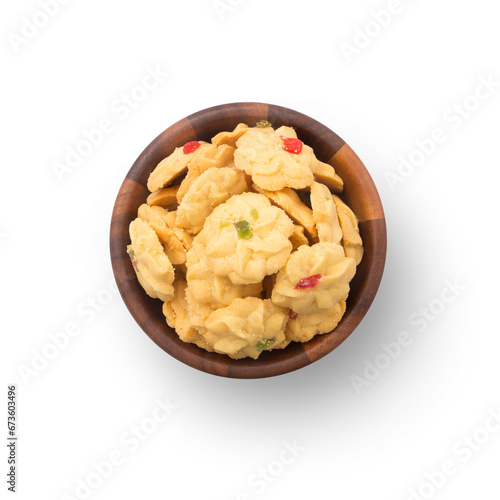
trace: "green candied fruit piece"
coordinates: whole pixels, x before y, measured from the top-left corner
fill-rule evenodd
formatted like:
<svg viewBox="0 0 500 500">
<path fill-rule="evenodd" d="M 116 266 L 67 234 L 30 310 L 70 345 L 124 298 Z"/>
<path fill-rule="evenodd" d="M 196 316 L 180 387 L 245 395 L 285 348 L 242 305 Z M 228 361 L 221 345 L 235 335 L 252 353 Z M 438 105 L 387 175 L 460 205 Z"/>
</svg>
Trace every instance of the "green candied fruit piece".
<svg viewBox="0 0 500 500">
<path fill-rule="evenodd" d="M 260 120 L 256 125 L 257 128 L 262 128 L 271 127 L 272 125 L 269 121 L 265 120 Z"/>
<path fill-rule="evenodd" d="M 254 219 L 258 219 L 259 215 L 257 210 L 256 209 L 252 209 L 250 213 L 250 214 Z"/>
<path fill-rule="evenodd" d="M 274 338 L 265 339 L 261 339 L 253 348 L 259 352 L 269 349 L 276 341 L 277 340 L 273 337 Z"/>
<path fill-rule="evenodd" d="M 229 226 L 232 224 L 228 221 L 224 220 L 220 220 L 220 228 L 224 228 Z"/>
<path fill-rule="evenodd" d="M 234 224 L 237 230 L 238 236 L 241 239 L 251 239 L 253 236 L 253 231 L 248 221 L 244 220 L 234 223 Z"/>
<path fill-rule="evenodd" d="M 128 248 L 130 249 L 127 249 L 127 252 L 130 258 L 133 260 L 135 259 L 135 253 L 133 249 L 132 248 Z"/>
</svg>

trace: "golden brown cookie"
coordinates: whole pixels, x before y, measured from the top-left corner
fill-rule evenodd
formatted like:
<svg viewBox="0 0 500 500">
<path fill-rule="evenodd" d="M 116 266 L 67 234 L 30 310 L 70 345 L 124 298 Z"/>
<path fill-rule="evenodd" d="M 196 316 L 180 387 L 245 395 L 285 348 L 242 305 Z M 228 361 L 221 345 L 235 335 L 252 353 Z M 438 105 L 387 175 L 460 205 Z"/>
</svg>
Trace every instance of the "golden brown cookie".
<svg viewBox="0 0 500 500">
<path fill-rule="evenodd" d="M 303 245 L 309 245 L 309 241 L 308 240 L 304 234 L 304 227 L 299 225 L 294 225 L 293 232 L 290 238 L 294 250 Z"/>
<path fill-rule="evenodd" d="M 270 301 L 252 297 L 241 299 L 236 299 L 229 306 L 217 310 L 210 315 L 206 322 L 207 331 L 204 335 L 205 340 L 211 345 L 216 352 L 226 354 L 236 359 L 247 357 L 257 359 L 262 352 L 279 345 L 286 340 L 284 332 L 288 318 L 285 312 Z"/>
<path fill-rule="evenodd" d="M 355 261 L 357 266 L 361 262 L 364 252 L 362 240 L 359 232 L 358 219 L 352 210 L 337 196 L 333 196 L 342 230 L 343 236 L 342 243 L 347 257 L 352 257 Z"/>
<path fill-rule="evenodd" d="M 314 176 L 315 180 L 325 185 L 330 188 L 333 192 L 338 193 L 342 192 L 344 187 L 343 180 L 336 174 L 335 170 L 331 165 L 327 164 L 315 159 L 315 161 L 311 160 L 311 170 Z"/>
<path fill-rule="evenodd" d="M 241 170 L 225 167 L 220 168 L 211 168 L 203 173 L 191 184 L 190 188 L 182 200 L 178 208 L 177 213 L 176 223 L 178 227 L 186 229 L 190 234 L 196 234 L 200 232 L 204 224 L 206 219 L 212 212 L 214 208 L 228 200 L 231 196 L 242 193 L 248 190 L 245 174 Z"/>
<path fill-rule="evenodd" d="M 219 147 L 212 145 L 199 153 L 189 164 L 187 175 L 180 184 L 177 194 L 177 199 L 180 204 L 192 185 L 203 173 L 212 168 L 220 168 L 228 166 L 234 163 L 234 148 L 227 145 L 222 145 Z"/>
<path fill-rule="evenodd" d="M 178 206 L 177 197 L 177 192 L 180 186 L 174 186 L 172 187 L 160 189 L 150 194 L 147 199 L 147 204 L 151 206 L 159 206 L 165 209 L 174 209 Z"/>
<path fill-rule="evenodd" d="M 293 231 L 293 223 L 282 210 L 271 205 L 267 197 L 256 193 L 244 193 L 232 197 L 225 203 L 218 206 L 206 220 L 203 230 L 195 237 L 195 241 L 203 244 L 210 268 L 217 276 L 226 276 L 235 284 L 245 284 L 260 283 L 266 275 L 276 273 L 285 263 L 292 249 L 289 239 Z"/>
<path fill-rule="evenodd" d="M 153 298 L 159 298 L 164 301 L 170 300 L 173 296 L 174 270 L 172 264 L 165 253 L 162 245 L 156 233 L 148 223 L 138 218 L 131 222 L 129 230 L 130 232 L 131 244 L 126 248 L 131 259 L 134 269 L 141 284 L 149 296 Z"/>
<path fill-rule="evenodd" d="M 337 244 L 341 244 L 342 240 L 342 231 L 337 213 L 337 209 L 331 193 L 326 186 L 318 182 L 314 182 L 311 188 L 311 204 L 314 218 L 318 234 L 318 238 L 320 242 L 328 242 Z"/>
<path fill-rule="evenodd" d="M 168 216 L 168 212 L 160 206 L 155 206 L 151 207 L 146 204 L 142 204 L 138 210 L 138 217 L 148 223 L 153 228 L 164 247 L 165 252 L 170 260 L 175 265 L 184 264 L 186 261 L 186 249 L 174 232 L 169 226 L 166 221 Z"/>
<path fill-rule="evenodd" d="M 312 246 L 302 246 L 292 253 L 285 266 L 278 273 L 276 282 L 272 295 L 272 300 L 275 304 L 288 309 L 298 314 L 311 314 L 330 309 L 349 293 L 349 283 L 355 274 L 356 266 L 353 259 L 345 257 L 343 249 L 340 245 L 329 243 L 319 243 Z"/>
<path fill-rule="evenodd" d="M 298 315 L 293 312 L 289 312 L 289 320 L 286 327 L 285 334 L 288 340 L 298 342 L 306 342 L 310 340 L 316 335 L 331 332 L 338 324 L 344 315 L 346 307 L 346 302 L 344 298 L 330 309 L 311 314 L 302 314 Z"/>
<path fill-rule="evenodd" d="M 245 133 L 249 130 L 248 124 L 240 123 L 236 127 L 232 132 L 221 132 L 212 138 L 211 142 L 218 146 L 224 145 L 228 145 L 235 148 L 237 140 Z"/>
<path fill-rule="evenodd" d="M 147 182 L 147 187 L 152 193 L 170 185 L 173 181 L 186 173 L 191 162 L 199 155 L 206 150 L 212 148 L 217 148 L 213 145 L 205 142 L 192 141 L 200 145 L 196 149 L 188 148 L 189 143 L 183 147 L 176 148 L 173 153 L 161 161 L 151 173 Z"/>
<path fill-rule="evenodd" d="M 288 139 L 299 143 L 297 150 L 292 147 L 287 149 L 286 136 L 281 136 L 271 128 L 251 128 L 237 142 L 237 148 L 234 154 L 234 159 L 236 167 L 251 175 L 253 182 L 262 189 L 277 191 L 287 187 L 299 189 L 309 187 L 313 181 L 313 176 L 310 166 L 310 157 L 303 153 L 309 148 L 293 137 Z"/>
</svg>

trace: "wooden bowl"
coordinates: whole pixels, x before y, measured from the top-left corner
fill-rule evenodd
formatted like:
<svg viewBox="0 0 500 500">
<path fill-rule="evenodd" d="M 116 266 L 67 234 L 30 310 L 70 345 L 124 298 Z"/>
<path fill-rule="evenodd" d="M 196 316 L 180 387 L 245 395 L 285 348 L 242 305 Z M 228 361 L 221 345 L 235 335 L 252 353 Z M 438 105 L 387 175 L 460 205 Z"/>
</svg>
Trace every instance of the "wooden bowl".
<svg viewBox="0 0 500 500">
<path fill-rule="evenodd" d="M 123 299 L 131 314 L 147 335 L 160 347 L 174 357 L 192 367 L 214 375 L 237 378 L 258 378 L 274 376 L 293 371 L 314 362 L 329 353 L 339 345 L 353 332 L 368 310 L 378 289 L 383 272 L 386 254 L 386 227 L 383 209 L 377 190 L 366 168 L 351 148 L 335 133 L 314 119 L 295 111 L 280 106 L 258 103 L 232 103 L 203 110 L 185 118 L 170 127 L 151 142 L 132 166 L 119 191 L 112 215 L 110 241 L 112 265 L 116 281 Z M 300 139 L 312 147 L 319 159 L 332 165 L 345 182 L 345 188 L 342 197 L 358 216 L 360 231 L 365 247 L 364 257 L 352 282 L 345 315 L 333 332 L 317 336 L 307 343 L 302 344 L 294 342 L 284 349 L 265 352 L 256 360 L 251 359 L 233 360 L 224 355 L 206 352 L 194 345 L 182 342 L 174 330 L 168 326 L 162 313 L 162 304 L 160 300 L 148 298 L 138 281 L 126 251 L 129 240 L 128 224 L 136 217 L 138 206 L 145 202 L 148 192 L 146 185 L 149 174 L 161 160 L 173 152 L 174 148 L 193 140 L 209 141 L 219 131 L 232 130 L 240 121 L 252 126 L 261 120 L 268 120 L 276 128 L 283 125 L 294 126 Z"/>
</svg>

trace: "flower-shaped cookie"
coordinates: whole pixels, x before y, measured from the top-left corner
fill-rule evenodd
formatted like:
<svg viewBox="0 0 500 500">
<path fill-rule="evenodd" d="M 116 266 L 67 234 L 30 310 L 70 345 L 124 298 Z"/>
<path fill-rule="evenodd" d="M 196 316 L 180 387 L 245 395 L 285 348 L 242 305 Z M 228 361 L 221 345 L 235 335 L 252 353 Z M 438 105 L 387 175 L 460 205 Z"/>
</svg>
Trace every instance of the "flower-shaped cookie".
<svg viewBox="0 0 500 500">
<path fill-rule="evenodd" d="M 286 187 L 297 188 L 305 188 L 311 185 L 313 181 L 313 175 L 310 167 L 311 159 L 308 146 L 304 145 L 300 140 L 281 135 L 269 127 L 267 128 L 251 128 L 237 142 L 237 148 L 234 154 L 234 159 L 236 167 L 244 171 L 251 176 L 254 183 L 261 188 L 271 191 L 277 191 Z"/>
<path fill-rule="evenodd" d="M 177 226 L 184 228 L 193 234 L 199 233 L 203 227 L 205 220 L 215 207 L 225 202 L 232 196 L 236 194 L 240 194 L 248 190 L 245 174 L 241 171 L 233 168 L 224 167 L 222 168 L 211 168 L 199 176 L 191 185 L 188 191 L 182 200 L 177 210 L 177 217 L 176 222 Z"/>
<path fill-rule="evenodd" d="M 276 272 L 285 264 L 292 249 L 292 245 L 289 239 L 293 231 L 293 224 L 284 211 L 272 205 L 265 195 L 254 193 L 245 193 L 236 195 L 223 204 L 218 206 L 206 220 L 203 230 L 194 239 L 205 246 L 205 252 L 211 270 L 218 276 L 226 276 L 235 284 L 249 284 L 261 282 L 265 276 Z"/>
<path fill-rule="evenodd" d="M 278 272 L 275 286 L 272 295 L 272 300 L 275 304 L 289 309 L 297 314 L 313 314 L 333 307 L 349 293 L 349 283 L 355 274 L 356 266 L 353 259 L 345 257 L 343 249 L 340 245 L 329 243 L 319 243 L 310 247 L 302 246 L 292 253 L 284 268 Z"/>
<path fill-rule="evenodd" d="M 138 218 L 131 222 L 129 230 L 130 234 L 131 242 L 127 249 L 139 281 L 149 296 L 153 298 L 159 298 L 164 301 L 170 300 L 173 296 L 174 289 L 172 284 L 174 280 L 174 270 L 172 264 L 165 253 L 164 249 L 156 233 L 147 222 Z"/>
<path fill-rule="evenodd" d="M 315 179 L 320 182 L 326 185 L 335 192 L 338 193 L 342 192 L 343 188 L 343 181 L 332 166 L 317 159 L 312 148 L 308 146 L 304 146 L 303 150 L 303 154 L 310 167 Z M 275 130 L 281 136 L 297 139 L 297 135 L 293 127 L 283 126 Z"/>
<path fill-rule="evenodd" d="M 236 299 L 229 306 L 217 310 L 210 315 L 206 322 L 207 330 L 204 334 L 204 339 L 217 352 L 226 354 L 236 359 L 248 356 L 256 359 L 263 351 L 278 347 L 286 340 L 284 332 L 288 317 L 285 311 L 275 305 L 269 300 L 264 300 L 252 297 L 241 299 Z"/>
<path fill-rule="evenodd" d="M 337 326 L 345 312 L 346 306 L 346 297 L 329 309 L 323 311 L 311 314 L 297 314 L 289 309 L 289 320 L 286 327 L 285 334 L 287 339 L 291 341 L 302 342 L 306 342 L 312 339 L 315 335 L 327 333 L 331 331 Z"/>
</svg>

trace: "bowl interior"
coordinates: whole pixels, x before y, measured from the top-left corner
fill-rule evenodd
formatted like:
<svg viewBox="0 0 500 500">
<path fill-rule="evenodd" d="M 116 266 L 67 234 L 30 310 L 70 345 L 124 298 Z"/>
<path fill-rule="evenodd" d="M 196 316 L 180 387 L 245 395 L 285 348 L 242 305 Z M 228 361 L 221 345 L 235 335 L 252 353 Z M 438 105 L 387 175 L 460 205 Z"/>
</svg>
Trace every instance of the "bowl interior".
<svg viewBox="0 0 500 500">
<path fill-rule="evenodd" d="M 386 257 L 386 229 L 383 208 L 376 188 L 368 172 L 361 161 L 353 151 L 338 135 L 312 118 L 287 108 L 261 103 L 235 103 L 213 107 L 188 116 L 163 132 L 143 151 L 128 173 L 119 191 L 112 214 L 110 241 L 112 264 L 116 281 L 125 304 L 139 325 L 154 342 L 175 358 L 195 368 L 215 375 L 238 378 L 258 378 L 279 375 L 305 366 L 328 354 L 347 338 L 358 325 L 373 301 L 381 280 Z M 307 343 L 292 343 L 285 349 L 265 352 L 256 360 L 249 359 L 233 360 L 223 355 L 207 352 L 194 345 L 182 342 L 174 330 L 168 326 L 162 312 L 161 301 L 149 298 L 138 282 L 126 251 L 129 240 L 128 225 L 136 216 L 138 207 L 145 202 L 148 192 L 146 185 L 150 173 L 162 159 L 172 153 L 175 148 L 193 140 L 209 140 L 220 131 L 231 130 L 239 123 L 244 122 L 251 126 L 261 120 L 269 120 L 275 128 L 285 124 L 296 129 L 299 138 L 312 147 L 320 160 L 332 165 L 344 181 L 344 192 L 340 195 L 358 216 L 360 231 L 365 246 L 365 254 L 352 282 L 345 315 L 334 331 L 327 334 L 317 336 Z"/>
</svg>

